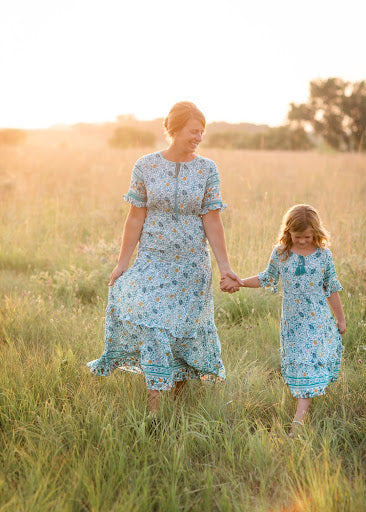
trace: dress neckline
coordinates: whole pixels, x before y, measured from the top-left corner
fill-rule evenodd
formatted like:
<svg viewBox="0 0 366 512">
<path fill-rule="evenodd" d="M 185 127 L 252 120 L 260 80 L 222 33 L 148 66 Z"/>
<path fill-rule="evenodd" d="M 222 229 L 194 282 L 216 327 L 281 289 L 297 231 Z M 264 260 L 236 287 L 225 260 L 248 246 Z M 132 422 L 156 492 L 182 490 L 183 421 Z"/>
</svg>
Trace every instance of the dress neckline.
<svg viewBox="0 0 366 512">
<path fill-rule="evenodd" d="M 158 153 L 162 159 L 170 163 L 177 164 L 187 164 L 196 161 L 198 158 L 198 156 L 197 156 L 193 159 L 189 161 L 175 161 L 169 160 L 162 155 L 162 151 L 158 151 Z"/>
<path fill-rule="evenodd" d="M 315 254 L 319 249 L 319 247 L 315 247 L 317 248 L 311 253 L 307 255 L 302 255 L 292 251 L 291 249 L 290 252 L 290 253 L 295 255 L 298 256 L 305 258 L 306 258 Z"/>
</svg>

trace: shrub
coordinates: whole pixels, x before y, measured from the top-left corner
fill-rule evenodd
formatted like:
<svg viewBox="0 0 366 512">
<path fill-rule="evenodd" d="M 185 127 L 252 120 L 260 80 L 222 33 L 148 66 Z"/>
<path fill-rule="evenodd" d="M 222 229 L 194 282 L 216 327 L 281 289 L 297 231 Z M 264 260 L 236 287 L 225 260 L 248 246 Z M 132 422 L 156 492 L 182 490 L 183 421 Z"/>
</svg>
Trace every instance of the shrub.
<svg viewBox="0 0 366 512">
<path fill-rule="evenodd" d="M 24 141 L 26 137 L 26 133 L 24 130 L 16 129 L 0 129 L 0 145 L 18 145 L 24 142 Z"/>
<path fill-rule="evenodd" d="M 149 131 L 131 127 L 121 126 L 116 128 L 113 135 L 111 139 L 109 139 L 109 144 L 113 147 L 117 148 L 138 147 L 142 147 L 151 146 L 155 145 L 156 139 L 155 134 Z"/>
</svg>

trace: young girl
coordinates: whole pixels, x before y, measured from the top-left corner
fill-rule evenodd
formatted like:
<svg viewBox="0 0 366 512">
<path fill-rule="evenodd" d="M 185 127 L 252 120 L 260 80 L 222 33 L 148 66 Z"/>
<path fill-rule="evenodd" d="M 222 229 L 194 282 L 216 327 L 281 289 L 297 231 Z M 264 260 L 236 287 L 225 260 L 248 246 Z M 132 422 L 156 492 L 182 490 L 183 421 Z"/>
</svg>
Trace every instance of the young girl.
<svg viewBox="0 0 366 512">
<path fill-rule="evenodd" d="M 342 290 L 336 274 L 331 252 L 327 246 L 329 236 L 322 223 L 317 212 L 312 206 L 301 204 L 291 207 L 284 216 L 277 244 L 272 253 L 266 270 L 254 276 L 242 280 L 242 287 L 256 288 L 260 286 L 273 292 L 277 292 L 279 277 L 282 277 L 283 293 L 281 328 L 281 367 L 284 380 L 289 386 L 291 392 L 298 400 L 296 413 L 292 423 L 291 436 L 303 422 L 309 408 L 311 398 L 325 393 L 326 386 L 332 381 L 336 381 L 339 371 L 343 346 L 341 338 L 346 331 L 346 322 L 338 291 Z M 220 283 L 222 291 L 232 291 L 238 283 L 225 276 Z M 337 324 L 332 315 L 328 303 L 333 310 Z"/>
</svg>

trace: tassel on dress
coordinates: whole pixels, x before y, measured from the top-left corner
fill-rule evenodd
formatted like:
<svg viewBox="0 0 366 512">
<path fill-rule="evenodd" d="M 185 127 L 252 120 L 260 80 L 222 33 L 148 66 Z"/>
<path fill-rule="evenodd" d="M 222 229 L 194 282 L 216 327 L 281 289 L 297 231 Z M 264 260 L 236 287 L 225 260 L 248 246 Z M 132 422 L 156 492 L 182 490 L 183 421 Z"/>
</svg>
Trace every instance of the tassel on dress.
<svg viewBox="0 0 366 512">
<path fill-rule="evenodd" d="M 296 277 L 297 276 L 301 275 L 306 274 L 305 264 L 305 260 L 304 256 L 298 255 L 300 260 L 295 272 Z"/>
</svg>

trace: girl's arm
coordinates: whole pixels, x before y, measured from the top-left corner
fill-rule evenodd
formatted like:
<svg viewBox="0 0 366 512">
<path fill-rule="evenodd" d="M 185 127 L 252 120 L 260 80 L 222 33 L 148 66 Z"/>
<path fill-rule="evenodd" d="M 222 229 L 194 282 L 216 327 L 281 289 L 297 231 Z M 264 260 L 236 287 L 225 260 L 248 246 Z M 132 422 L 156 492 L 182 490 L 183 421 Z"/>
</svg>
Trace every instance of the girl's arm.
<svg viewBox="0 0 366 512">
<path fill-rule="evenodd" d="M 264 272 L 260 272 L 258 275 L 243 279 L 241 282 L 241 286 L 251 288 L 264 287 L 262 288 L 268 289 L 275 293 L 277 292 L 277 288 L 280 275 L 279 260 L 277 249 L 277 247 L 275 247 L 272 252 L 266 269 Z M 226 278 L 221 280 L 220 285 L 221 288 L 224 292 L 229 285 L 230 287 L 230 281 Z"/>
<path fill-rule="evenodd" d="M 260 284 L 258 276 L 256 276 L 258 275 L 243 279 L 242 280 L 242 286 L 245 287 L 252 288 L 256 288 L 260 287 Z"/>
<path fill-rule="evenodd" d="M 339 331 L 342 336 L 345 334 L 346 330 L 346 324 L 345 317 L 339 294 L 338 292 L 333 292 L 327 299 L 330 306 L 332 310 L 333 311 L 337 321 Z"/>
<path fill-rule="evenodd" d="M 111 275 L 109 285 L 112 286 L 117 279 L 128 269 L 129 263 L 134 250 L 140 238 L 143 226 L 146 218 L 147 210 L 145 207 L 138 207 L 131 205 L 129 213 L 124 226 L 122 241 L 118 262 Z"/>
<path fill-rule="evenodd" d="M 259 276 L 252 276 L 252 277 L 241 279 L 241 282 L 240 287 L 256 288 L 260 287 L 260 283 L 258 277 Z M 236 282 L 231 279 L 230 277 L 226 276 L 220 280 L 220 290 L 225 291 L 231 287 L 235 286 Z"/>
<path fill-rule="evenodd" d="M 212 249 L 220 271 L 221 279 L 228 277 L 231 281 L 231 287 L 224 291 L 238 291 L 241 281 L 239 277 L 231 269 L 227 253 L 225 237 L 223 225 L 221 219 L 219 210 L 211 210 L 202 216 L 202 220 L 205 233 Z"/>
</svg>

